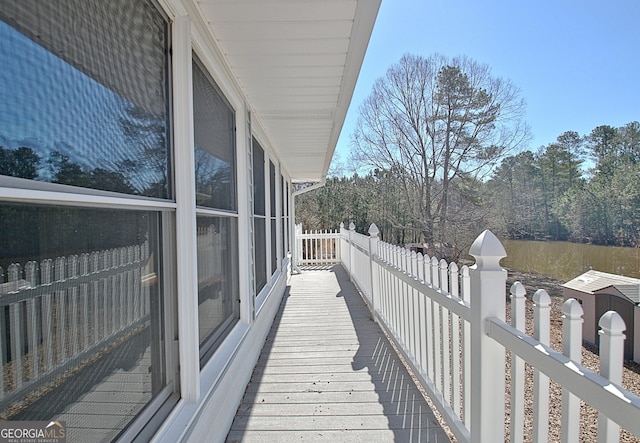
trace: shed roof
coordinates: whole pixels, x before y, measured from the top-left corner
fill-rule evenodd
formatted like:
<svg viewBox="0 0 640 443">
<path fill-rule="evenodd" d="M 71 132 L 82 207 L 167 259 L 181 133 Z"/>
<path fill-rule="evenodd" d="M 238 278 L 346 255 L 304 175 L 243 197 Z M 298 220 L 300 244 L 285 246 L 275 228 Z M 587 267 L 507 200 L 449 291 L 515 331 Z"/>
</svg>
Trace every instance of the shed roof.
<svg viewBox="0 0 640 443">
<path fill-rule="evenodd" d="M 594 270 L 590 270 L 562 285 L 565 288 L 571 289 L 589 294 L 593 294 L 609 287 L 613 287 L 636 304 L 640 303 L 640 279 L 633 278 L 620 275 L 611 274 Z"/>
</svg>

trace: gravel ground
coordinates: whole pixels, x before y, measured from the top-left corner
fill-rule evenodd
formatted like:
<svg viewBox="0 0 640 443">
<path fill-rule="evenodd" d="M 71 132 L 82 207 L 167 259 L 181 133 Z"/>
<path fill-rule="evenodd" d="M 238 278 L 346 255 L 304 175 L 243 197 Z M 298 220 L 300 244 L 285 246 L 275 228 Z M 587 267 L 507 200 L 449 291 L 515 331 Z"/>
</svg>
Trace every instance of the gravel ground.
<svg viewBox="0 0 640 443">
<path fill-rule="evenodd" d="M 508 277 L 507 296 L 512 282 L 519 281 L 524 284 L 527 291 L 527 332 L 530 336 L 533 331 L 533 304 L 530 299 L 537 289 L 545 289 L 551 297 L 552 302 L 551 313 L 551 347 L 558 352 L 562 351 L 562 318 L 561 308 L 563 303 L 561 282 L 534 274 L 526 274 L 510 271 Z M 549 442 L 560 442 L 561 402 L 561 389 L 559 385 L 551 381 L 550 386 L 550 409 Z M 595 442 L 597 438 L 597 412 L 582 401 L 581 411 L 580 442 Z M 640 365 L 633 362 L 625 362 L 623 373 L 623 387 L 637 395 L 640 395 Z M 582 352 L 582 365 L 596 372 L 599 372 L 599 359 L 597 347 L 584 344 Z M 526 409 L 531 408 L 532 400 L 531 396 L 533 371 L 527 364 L 525 380 L 531 380 L 531 384 L 526 389 Z M 625 430 L 621 430 L 620 442 L 640 442 L 640 440 Z M 527 429 L 531 429 L 531 414 L 527 414 L 525 425 Z M 507 322 L 510 322 L 510 304 L 507 299 Z M 510 401 L 508 392 L 505 399 L 508 406 Z M 507 362 L 508 369 L 510 369 L 510 362 L 508 357 Z M 509 386 L 509 375 L 507 375 L 507 389 Z M 507 416 L 506 428 L 508 433 L 508 418 Z"/>
</svg>

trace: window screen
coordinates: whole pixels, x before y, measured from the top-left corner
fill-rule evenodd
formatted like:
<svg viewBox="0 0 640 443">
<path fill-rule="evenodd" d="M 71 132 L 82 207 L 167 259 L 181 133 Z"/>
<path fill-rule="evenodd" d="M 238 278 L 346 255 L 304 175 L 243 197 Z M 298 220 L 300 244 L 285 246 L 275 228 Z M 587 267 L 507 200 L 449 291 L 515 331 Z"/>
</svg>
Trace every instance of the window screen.
<svg viewBox="0 0 640 443">
<path fill-rule="evenodd" d="M 7 235 L 0 247 L 0 313 L 3 317 L 0 340 L 3 393 L 0 403 L 0 414 L 3 420 L 32 421 L 66 420 L 68 441 L 111 441 L 166 386 L 167 380 L 164 343 L 163 297 L 161 255 L 162 219 L 158 212 L 97 209 L 0 203 L 0 227 Z"/>
<path fill-rule="evenodd" d="M 265 173 L 265 152 L 254 137 L 252 142 L 253 156 L 253 179 L 254 201 L 254 232 L 255 254 L 254 260 L 256 284 L 256 295 L 267 284 L 267 274 L 266 219 L 266 214 Z"/>
<path fill-rule="evenodd" d="M 236 211 L 235 158 L 235 127 L 233 110 L 199 62 L 194 57 L 193 68 L 193 88 L 195 148 L 196 205 L 232 211 Z"/>
<path fill-rule="evenodd" d="M 154 6 L 144 1 L 110 0 L 68 0 L 53 2 L 33 0 L 5 0 L 0 8 L 0 154 L 0 174 L 48 182 L 161 198 L 170 198 L 167 109 L 168 24 Z"/>
<path fill-rule="evenodd" d="M 276 210 L 277 206 L 276 197 L 276 168 L 273 162 L 269 161 L 270 204 L 271 230 L 271 274 L 275 273 L 277 269 L 277 239 L 278 235 L 277 230 L 277 215 Z"/>
<path fill-rule="evenodd" d="M 238 249 L 237 219 L 232 217 L 219 217 L 197 216 L 197 249 L 199 337 L 201 348 L 201 363 L 206 362 L 211 353 L 224 335 L 237 321 L 239 317 Z"/>
</svg>

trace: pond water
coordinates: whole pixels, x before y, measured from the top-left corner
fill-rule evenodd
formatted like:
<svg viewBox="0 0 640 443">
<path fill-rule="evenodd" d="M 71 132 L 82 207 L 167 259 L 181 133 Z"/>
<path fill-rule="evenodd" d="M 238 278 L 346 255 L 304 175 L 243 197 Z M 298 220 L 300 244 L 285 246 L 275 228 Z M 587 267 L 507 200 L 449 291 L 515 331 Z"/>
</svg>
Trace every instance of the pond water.
<svg viewBox="0 0 640 443">
<path fill-rule="evenodd" d="M 520 271 L 540 274 L 566 282 L 591 269 L 614 274 L 618 274 L 636 278 L 640 278 L 640 248 L 602 246 L 565 242 L 543 241 L 509 240 L 501 240 L 509 256 L 501 261 L 503 267 Z"/>
</svg>

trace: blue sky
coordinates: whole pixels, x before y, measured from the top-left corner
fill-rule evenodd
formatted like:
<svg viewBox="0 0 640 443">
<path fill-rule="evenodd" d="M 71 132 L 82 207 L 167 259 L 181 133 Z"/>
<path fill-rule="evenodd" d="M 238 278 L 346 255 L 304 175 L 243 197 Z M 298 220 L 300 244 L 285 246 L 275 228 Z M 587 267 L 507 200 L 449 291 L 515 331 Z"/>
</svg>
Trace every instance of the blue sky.
<svg viewBox="0 0 640 443">
<path fill-rule="evenodd" d="M 534 136 L 528 149 L 535 150 L 554 141 L 563 132 L 573 130 L 584 136 L 597 126 L 605 124 L 617 127 L 640 118 L 640 0 L 611 0 L 607 2 L 588 0 L 547 0 L 529 1 L 485 0 L 383 0 L 351 104 L 336 150 L 337 158 L 344 162 L 348 159 L 351 134 L 357 119 L 359 106 L 369 94 L 375 80 L 385 75 L 386 70 L 406 53 L 428 56 L 436 52 L 449 57 L 466 55 L 478 62 L 489 65 L 494 76 L 511 80 L 520 90 L 527 103 L 526 119 Z"/>
</svg>

